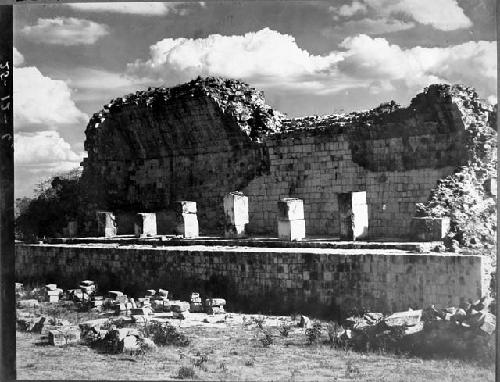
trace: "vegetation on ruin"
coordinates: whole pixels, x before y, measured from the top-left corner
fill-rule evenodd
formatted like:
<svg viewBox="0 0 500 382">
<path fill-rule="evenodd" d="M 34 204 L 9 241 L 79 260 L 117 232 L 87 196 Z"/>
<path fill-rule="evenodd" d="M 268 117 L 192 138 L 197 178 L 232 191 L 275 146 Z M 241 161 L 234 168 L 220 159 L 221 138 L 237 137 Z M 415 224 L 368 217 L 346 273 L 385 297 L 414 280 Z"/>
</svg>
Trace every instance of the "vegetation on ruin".
<svg viewBox="0 0 500 382">
<path fill-rule="evenodd" d="M 69 221 L 81 221 L 85 213 L 84 203 L 85 193 L 80 183 L 81 169 L 75 169 L 44 180 L 39 183 L 35 191 L 35 196 L 31 199 L 24 198 L 20 200 L 18 205 L 19 213 L 15 221 L 16 231 L 16 237 L 25 240 L 34 240 L 45 237 L 56 237 L 61 235 L 63 228 L 67 225 Z"/>
</svg>

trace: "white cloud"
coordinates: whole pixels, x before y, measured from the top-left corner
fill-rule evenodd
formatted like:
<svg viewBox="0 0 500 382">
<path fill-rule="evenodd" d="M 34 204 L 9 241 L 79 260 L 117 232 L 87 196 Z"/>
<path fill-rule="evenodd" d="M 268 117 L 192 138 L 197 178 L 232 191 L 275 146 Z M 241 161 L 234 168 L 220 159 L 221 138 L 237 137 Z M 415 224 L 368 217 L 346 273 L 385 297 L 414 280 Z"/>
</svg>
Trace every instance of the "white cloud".
<svg viewBox="0 0 500 382">
<path fill-rule="evenodd" d="M 25 124 L 45 124 L 50 125 L 54 124 L 87 122 L 88 116 L 78 109 L 71 97 L 71 90 L 65 82 L 60 80 L 55 80 L 45 76 L 35 67 L 22 67 L 14 69 L 14 93 L 15 97 L 14 108 L 14 118 L 16 128 Z"/>
<path fill-rule="evenodd" d="M 348 50 L 344 60 L 338 64 L 338 69 L 345 75 L 369 81 L 379 81 L 387 83 L 398 81 L 413 89 L 417 90 L 432 83 L 440 82 L 449 83 L 462 83 L 466 85 L 475 87 L 482 95 L 489 96 L 496 93 L 496 66 L 496 42 L 481 41 L 477 42 L 469 42 L 455 46 L 430 48 L 415 47 L 408 49 L 403 49 L 397 45 L 392 45 L 384 38 L 374 38 L 364 35 L 360 35 L 355 37 L 347 38 L 341 45 Z"/>
<path fill-rule="evenodd" d="M 333 53 L 325 56 L 313 55 L 297 46 L 294 37 L 265 28 L 256 32 L 250 32 L 244 35 L 223 36 L 218 34 L 211 35 L 206 38 L 195 39 L 177 38 L 167 38 L 160 41 L 150 47 L 150 58 L 145 61 L 138 60 L 127 67 L 129 75 L 140 78 L 145 77 L 166 82 L 170 84 L 186 81 L 198 75 L 219 75 L 234 78 L 254 78 L 261 82 L 277 82 L 282 85 L 286 83 L 293 85 L 298 76 L 306 76 L 328 70 L 329 66 L 341 59 L 341 55 Z"/>
<path fill-rule="evenodd" d="M 14 149 L 16 165 L 33 165 L 34 167 L 45 166 L 78 166 L 83 158 L 82 154 L 79 155 L 72 150 L 70 144 L 63 139 L 57 131 L 41 131 L 34 133 L 16 133 L 14 136 Z"/>
<path fill-rule="evenodd" d="M 13 62 L 14 66 L 19 66 L 23 65 L 24 61 L 24 57 L 14 46 L 13 48 Z"/>
<path fill-rule="evenodd" d="M 41 131 L 34 133 L 17 133 L 14 135 L 15 183 L 15 197 L 33 196 L 33 191 L 38 183 L 44 179 L 47 179 L 57 174 L 71 170 L 80 167 L 80 163 L 84 156 L 83 152 L 77 153 L 71 147 L 56 131 Z"/>
<path fill-rule="evenodd" d="M 69 87 L 80 89 L 113 89 L 127 87 L 135 84 L 130 78 L 129 78 L 122 74 L 99 69 L 88 68 L 84 67 L 77 68 L 71 69 L 64 74 L 68 77 L 65 81 Z"/>
<path fill-rule="evenodd" d="M 179 3 L 171 2 L 167 3 L 153 2 L 126 2 L 108 3 L 104 2 L 102 3 L 73 3 L 67 4 L 67 6 L 80 11 L 93 12 L 103 12 L 142 15 L 145 16 L 163 16 L 172 13 L 182 15 L 186 15 L 186 7 L 190 3 Z M 199 3 L 200 6 L 204 7 L 204 4 Z"/>
<path fill-rule="evenodd" d="M 401 17 L 408 17 L 417 22 L 425 25 L 429 25 L 436 29 L 447 31 L 471 27 L 472 23 L 456 0 L 355 0 L 351 4 L 347 4 L 340 7 L 329 7 L 336 21 L 341 18 L 349 18 L 359 13 L 367 14 L 366 19 L 370 19 L 374 20 L 391 18 L 406 21 Z"/>
<path fill-rule="evenodd" d="M 160 41 L 150 47 L 150 57 L 146 60 L 128 64 L 128 73 L 131 77 L 150 80 L 152 84 L 171 85 L 189 80 L 199 75 L 211 75 L 242 79 L 264 89 L 292 89 L 313 94 L 328 94 L 351 88 L 365 88 L 375 93 L 388 92 L 392 89 L 405 87 L 410 96 L 429 84 L 438 82 L 459 83 L 475 87 L 482 96 L 489 96 L 496 93 L 496 43 L 483 41 L 466 43 L 447 47 L 424 48 L 420 47 L 405 49 L 397 45 L 391 45 L 385 38 L 372 38 L 364 34 L 345 39 L 341 45 L 342 50 L 336 50 L 324 55 L 313 55 L 298 47 L 293 37 L 266 28 L 260 31 L 238 36 L 211 35 L 201 39 L 168 38 Z"/>
<path fill-rule="evenodd" d="M 496 46 L 494 42 L 473 42 L 442 48 L 420 48 L 403 49 L 397 45 L 392 45 L 385 39 L 361 35 L 346 39 L 341 45 L 346 51 L 333 51 L 323 56 L 312 55 L 308 52 L 299 48 L 292 36 L 284 35 L 266 28 L 260 31 L 239 36 L 212 35 L 204 39 L 163 39 L 150 48 L 151 57 L 147 60 L 128 64 L 129 75 L 165 82 L 171 84 L 186 81 L 198 75 L 216 75 L 244 79 L 264 87 L 290 87 L 319 94 L 331 93 L 353 87 L 372 87 L 371 91 L 387 90 L 402 85 L 417 91 L 433 82 L 459 82 L 476 87 L 479 92 L 488 96 L 496 92 Z"/>
<path fill-rule="evenodd" d="M 21 29 L 21 33 L 27 38 L 35 42 L 40 43 L 52 44 L 68 46 L 77 45 L 89 45 L 93 44 L 100 38 L 108 34 L 109 32 L 108 28 L 105 24 L 101 24 L 88 20 L 69 17 L 57 17 L 52 19 L 42 18 L 38 19 L 37 24 L 30 26 L 26 26 Z"/>
<path fill-rule="evenodd" d="M 414 27 L 415 23 L 386 18 L 378 18 L 374 19 L 366 18 L 356 20 L 350 20 L 335 26 L 332 28 L 326 28 L 321 33 L 327 37 L 330 36 L 346 35 L 363 34 L 376 35 L 395 32 L 410 29 Z"/>
<path fill-rule="evenodd" d="M 341 16 L 345 17 L 349 17 L 354 15 L 358 13 L 365 13 L 367 9 L 366 5 L 359 1 L 353 1 L 352 4 L 345 4 L 337 8 L 338 7 L 330 7 L 330 11 L 336 13 Z"/>
<path fill-rule="evenodd" d="M 430 25 L 436 29 L 447 31 L 470 27 L 472 24 L 471 20 L 466 16 L 462 8 L 458 5 L 456 0 L 441 0 L 437 2 L 434 0 L 401 0 L 396 2 L 384 0 L 366 0 L 372 2 L 381 7 L 385 12 L 393 14 L 399 12 L 403 13 L 411 17 L 418 22 L 426 25 Z"/>
</svg>

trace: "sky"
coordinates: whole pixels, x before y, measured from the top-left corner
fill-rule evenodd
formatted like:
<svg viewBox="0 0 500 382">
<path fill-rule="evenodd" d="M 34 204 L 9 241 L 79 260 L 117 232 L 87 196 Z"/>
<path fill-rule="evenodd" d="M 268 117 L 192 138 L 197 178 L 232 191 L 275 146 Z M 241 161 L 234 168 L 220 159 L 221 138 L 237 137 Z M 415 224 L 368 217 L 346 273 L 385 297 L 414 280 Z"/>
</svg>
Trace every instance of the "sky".
<svg viewBox="0 0 500 382">
<path fill-rule="evenodd" d="M 291 117 L 315 114 L 329 114 L 369 109 L 392 99 L 404 106 L 419 92 L 432 83 L 461 83 L 475 88 L 480 96 L 493 104 L 497 102 L 496 0 L 343 0 L 338 1 L 214 1 L 179 3 L 120 3 L 16 4 L 14 8 L 14 113 L 15 135 L 15 197 L 32 196 L 35 185 L 43 179 L 77 167 L 86 155 L 83 148 L 85 128 L 90 117 L 112 99 L 151 86 L 172 86 L 202 76 L 213 75 L 239 79 L 264 92 L 268 104 Z"/>
</svg>

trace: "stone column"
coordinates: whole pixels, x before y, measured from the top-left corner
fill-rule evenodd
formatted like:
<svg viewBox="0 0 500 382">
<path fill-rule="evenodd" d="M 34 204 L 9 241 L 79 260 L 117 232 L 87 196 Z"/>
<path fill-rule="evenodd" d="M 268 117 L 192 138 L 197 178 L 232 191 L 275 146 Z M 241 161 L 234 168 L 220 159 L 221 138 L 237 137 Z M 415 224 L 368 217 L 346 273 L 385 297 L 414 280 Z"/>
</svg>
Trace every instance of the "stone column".
<svg viewBox="0 0 500 382">
<path fill-rule="evenodd" d="M 196 202 L 188 201 L 177 201 L 175 206 L 177 227 L 176 225 L 176 233 L 183 235 L 184 238 L 197 238 L 199 235 L 199 229 L 197 215 L 197 211 Z"/>
<path fill-rule="evenodd" d="M 101 211 L 96 212 L 97 217 L 98 229 L 98 233 L 97 233 L 99 237 L 111 237 L 116 236 L 117 231 L 116 224 L 116 220 L 114 214 L 111 212 Z"/>
<path fill-rule="evenodd" d="M 157 235 L 157 231 L 156 214 L 154 213 L 137 213 L 135 217 L 134 224 L 134 232 L 135 236 L 142 237 L 149 236 L 153 236 Z"/>
<path fill-rule="evenodd" d="M 280 239 L 291 241 L 301 240 L 305 238 L 305 224 L 304 215 L 303 200 L 295 198 L 283 198 L 278 203 L 278 235 Z"/>
<path fill-rule="evenodd" d="M 246 225 L 249 221 L 248 212 L 248 197 L 240 192 L 231 192 L 223 197 L 223 204 L 225 219 L 225 227 L 224 229 L 225 237 L 242 237 L 246 236 Z"/>
</svg>

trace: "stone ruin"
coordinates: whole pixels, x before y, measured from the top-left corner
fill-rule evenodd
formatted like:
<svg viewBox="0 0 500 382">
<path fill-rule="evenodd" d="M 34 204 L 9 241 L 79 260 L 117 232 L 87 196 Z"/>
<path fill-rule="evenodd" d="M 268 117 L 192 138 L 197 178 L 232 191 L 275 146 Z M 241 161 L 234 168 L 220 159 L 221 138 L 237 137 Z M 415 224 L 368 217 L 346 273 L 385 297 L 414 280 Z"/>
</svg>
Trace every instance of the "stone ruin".
<svg viewBox="0 0 500 382">
<path fill-rule="evenodd" d="M 496 233 L 496 192 L 492 186 L 496 180 L 496 110 L 480 100 L 473 89 L 457 85 L 431 85 L 413 99 L 407 108 L 391 102 L 365 112 L 288 119 L 265 103 L 263 93 L 240 81 L 217 78 L 199 78 L 172 88 L 151 88 L 113 100 L 91 118 L 86 130 L 84 169 L 82 179 L 88 186 L 89 221 L 95 221 L 95 211 L 114 211 L 118 225 L 118 234 L 133 234 L 136 213 L 156 212 L 157 234 L 174 233 L 180 224 L 174 212 L 177 200 L 189 200 L 197 202 L 197 216 L 200 232 L 220 234 L 229 228 L 236 237 L 244 230 L 252 234 L 275 234 L 280 219 L 276 203 L 282 198 L 300 198 L 303 202 L 306 235 L 349 237 L 351 212 L 358 217 L 358 237 L 407 239 L 414 230 L 431 232 L 422 240 L 442 239 L 447 233 L 450 245 L 483 246 L 494 247 Z M 223 199 L 228 193 L 237 191 L 248 197 L 248 221 L 225 228 Z"/>
</svg>

